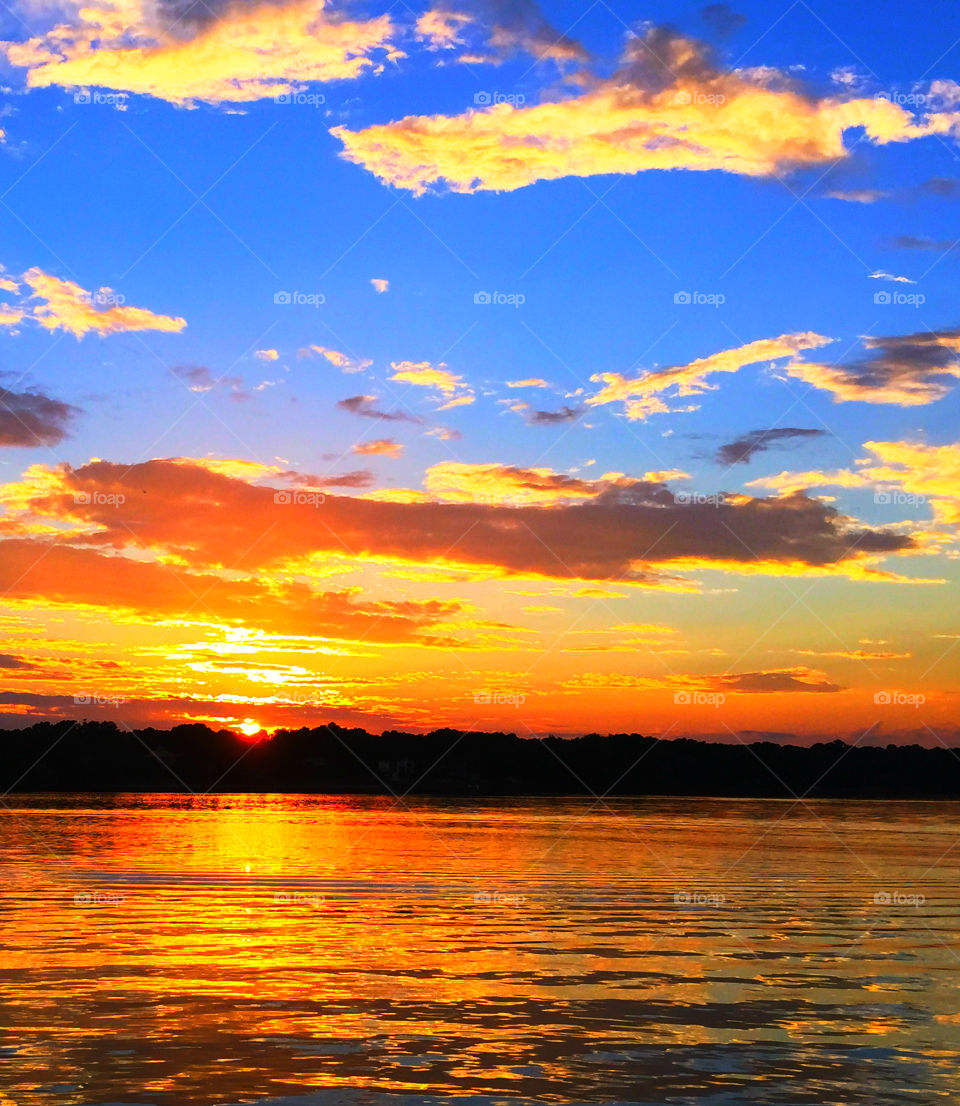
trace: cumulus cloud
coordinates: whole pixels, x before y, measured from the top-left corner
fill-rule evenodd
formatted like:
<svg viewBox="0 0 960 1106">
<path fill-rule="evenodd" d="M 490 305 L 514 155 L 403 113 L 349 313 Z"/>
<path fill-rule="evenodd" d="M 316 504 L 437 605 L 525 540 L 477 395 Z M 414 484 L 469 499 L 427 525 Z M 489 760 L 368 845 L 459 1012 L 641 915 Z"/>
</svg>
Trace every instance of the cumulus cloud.
<svg viewBox="0 0 960 1106">
<path fill-rule="evenodd" d="M 722 445 L 717 451 L 716 458 L 718 463 L 728 465 L 749 463 L 757 453 L 767 451 L 780 442 L 806 438 L 826 436 L 823 430 L 791 427 L 778 427 L 752 431 L 731 442 Z"/>
<path fill-rule="evenodd" d="M 0 446 L 28 447 L 57 445 L 65 437 L 75 416 L 80 413 L 77 408 L 34 391 L 16 392 L 0 387 Z"/>
<path fill-rule="evenodd" d="M 382 294 L 388 291 L 390 286 L 388 279 L 378 278 L 371 278 L 370 283 L 378 294 Z"/>
<path fill-rule="evenodd" d="M 957 132 L 960 112 L 946 109 L 918 116 L 889 99 L 843 95 L 818 99 L 802 92 L 777 71 L 721 71 L 701 44 L 665 29 L 653 28 L 628 42 L 623 66 L 612 78 L 589 80 L 581 94 L 533 105 L 503 103 L 453 116 L 413 116 L 355 131 L 339 125 L 331 131 L 344 144 L 343 157 L 368 169 L 384 182 L 419 194 L 443 181 L 452 191 L 514 190 L 541 180 L 602 174 L 631 174 L 654 169 L 719 170 L 758 178 L 783 173 L 793 168 L 839 161 L 848 156 L 845 133 L 862 127 L 864 141 L 883 144 Z M 954 106 L 945 93 L 938 98 L 944 109 Z"/>
<path fill-rule="evenodd" d="M 197 101 L 240 103 L 295 93 L 302 82 L 350 79 L 381 70 L 385 61 L 403 57 L 392 41 L 395 27 L 387 14 L 365 21 L 352 21 L 329 13 L 324 0 L 295 0 L 216 6 L 209 18 L 171 19 L 145 0 L 126 0 L 113 6 L 100 2 L 75 8 L 71 19 L 23 42 L 8 42 L 1 45 L 11 65 L 25 69 L 27 87 L 105 88 L 121 93 L 148 95 L 182 105 Z"/>
<path fill-rule="evenodd" d="M 74 281 L 57 278 L 34 266 L 20 278 L 32 291 L 17 307 L 3 306 L 0 310 L 0 325 L 13 327 L 25 319 L 31 319 L 48 331 L 65 330 L 79 339 L 93 331 L 101 336 L 131 331 L 148 330 L 179 332 L 187 325 L 185 319 L 158 314 L 144 308 L 125 305 L 122 297 L 105 287 L 94 293 L 87 291 Z M 20 290 L 20 283 L 6 278 L 5 291 Z"/>
<path fill-rule="evenodd" d="M 812 332 L 780 335 L 776 338 L 759 340 L 696 360 L 691 363 L 643 373 L 635 378 L 627 378 L 618 373 L 602 373 L 591 376 L 591 381 L 605 385 L 600 391 L 584 401 L 591 406 L 621 402 L 629 420 L 644 420 L 652 414 L 696 409 L 688 404 L 675 408 L 662 398 L 663 393 L 671 393 L 671 399 L 685 399 L 699 395 L 714 388 L 707 380 L 712 374 L 736 372 L 746 365 L 796 356 L 799 352 L 828 344 L 833 340 Z"/>
<path fill-rule="evenodd" d="M 264 349 L 255 351 L 255 356 L 260 360 L 270 362 L 278 360 L 279 356 L 279 352 L 275 349 Z"/>
<path fill-rule="evenodd" d="M 786 367 L 787 374 L 833 394 L 835 402 L 859 402 L 908 406 L 926 405 L 943 398 L 951 389 L 951 380 L 960 377 L 960 328 L 902 335 L 866 337 L 861 340 L 868 355 L 837 365 L 795 361 Z"/>
</svg>

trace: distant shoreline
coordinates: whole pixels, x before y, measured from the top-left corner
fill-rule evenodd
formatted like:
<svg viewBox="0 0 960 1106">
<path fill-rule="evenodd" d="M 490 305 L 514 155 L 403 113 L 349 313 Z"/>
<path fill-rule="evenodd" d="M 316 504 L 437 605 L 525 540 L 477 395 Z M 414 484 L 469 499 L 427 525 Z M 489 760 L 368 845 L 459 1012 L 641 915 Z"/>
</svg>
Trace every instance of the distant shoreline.
<svg viewBox="0 0 960 1106">
<path fill-rule="evenodd" d="M 281 730 L 267 740 L 252 743 L 227 730 L 214 731 L 201 724 L 175 726 L 169 730 L 123 728 L 110 723 L 65 721 L 0 732 L 0 788 L 4 793 L 321 794 L 498 798 L 651 796 L 664 798 L 769 799 L 859 798 L 863 799 L 960 800 L 960 754 L 946 747 L 856 745 L 837 740 L 805 747 L 766 741 L 731 745 L 679 737 L 667 741 L 635 733 L 534 739 L 507 733 L 439 729 L 423 735 L 389 730 L 380 735 L 330 724 L 309 729 Z"/>
</svg>

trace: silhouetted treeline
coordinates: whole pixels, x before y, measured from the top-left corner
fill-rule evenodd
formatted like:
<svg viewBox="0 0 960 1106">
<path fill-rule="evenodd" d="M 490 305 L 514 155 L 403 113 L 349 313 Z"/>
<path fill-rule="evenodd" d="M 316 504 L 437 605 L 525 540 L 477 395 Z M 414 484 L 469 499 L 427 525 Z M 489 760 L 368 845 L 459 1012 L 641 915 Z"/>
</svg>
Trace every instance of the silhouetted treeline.
<svg viewBox="0 0 960 1106">
<path fill-rule="evenodd" d="M 520 738 L 512 734 L 437 730 L 425 735 L 388 731 L 379 736 L 334 725 L 280 732 L 251 746 L 228 730 L 213 731 L 202 724 L 132 731 L 103 722 L 60 722 L 0 733 L 0 791 L 85 791 L 280 792 L 487 795 L 696 795 L 778 797 L 960 798 L 960 760 L 953 750 L 915 746 L 852 747 L 838 740 L 806 747 L 759 742 L 745 747 L 686 739 L 660 740 L 635 734 L 592 735 L 576 738 Z"/>
</svg>

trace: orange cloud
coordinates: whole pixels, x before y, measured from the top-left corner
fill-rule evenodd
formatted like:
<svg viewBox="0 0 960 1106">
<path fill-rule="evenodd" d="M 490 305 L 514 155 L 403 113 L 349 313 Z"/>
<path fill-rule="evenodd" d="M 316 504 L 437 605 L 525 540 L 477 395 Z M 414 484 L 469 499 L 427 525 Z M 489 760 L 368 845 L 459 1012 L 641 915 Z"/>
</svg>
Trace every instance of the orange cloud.
<svg viewBox="0 0 960 1106">
<path fill-rule="evenodd" d="M 626 416 L 631 421 L 644 420 L 652 414 L 695 409 L 689 405 L 673 407 L 661 397 L 661 393 L 671 392 L 671 400 L 697 396 L 715 387 L 707 382 L 712 374 L 736 372 L 746 365 L 796 356 L 799 351 L 827 345 L 833 340 L 812 332 L 779 335 L 772 339 L 762 339 L 698 359 L 688 364 L 644 373 L 635 378 L 627 378 L 618 373 L 602 373 L 591 376 L 591 382 L 604 384 L 603 388 L 584 402 L 592 406 L 622 401 Z"/>
<path fill-rule="evenodd" d="M 162 619 L 179 619 L 256 627 L 270 632 L 386 644 L 406 643 L 447 644 L 426 630 L 460 611 L 459 603 L 447 601 L 358 601 L 358 589 L 320 592 L 300 583 L 266 582 L 254 575 L 240 579 L 170 567 L 165 564 L 106 554 L 90 548 L 72 547 L 47 540 L 9 539 L 0 542 L 0 587 L 9 602 L 18 600 L 74 607 L 104 608 L 115 615 L 121 610 Z"/>
<path fill-rule="evenodd" d="M 799 494 L 762 499 L 740 496 L 718 502 L 701 502 L 672 493 L 665 485 L 625 478 L 583 502 L 509 506 L 472 502 L 392 502 L 352 495 L 319 494 L 308 489 L 324 486 L 324 479 L 296 473 L 295 491 L 278 491 L 180 459 L 127 465 L 95 460 L 81 467 L 36 468 L 23 485 L 6 485 L 5 496 L 17 504 L 21 517 L 57 520 L 63 529 L 61 542 L 101 549 L 148 551 L 194 566 L 230 567 L 240 573 L 282 568 L 319 555 L 348 556 L 352 562 L 391 560 L 424 565 L 472 566 L 492 577 L 507 575 L 593 581 L 620 581 L 662 587 L 677 587 L 676 577 L 663 575 L 664 568 L 715 567 L 731 571 L 834 572 L 860 576 L 877 557 L 914 551 L 917 544 L 906 534 L 860 527 L 819 501 Z"/>
<path fill-rule="evenodd" d="M 653 169 L 719 170 L 750 176 L 769 176 L 797 166 L 821 164 L 846 158 L 845 131 L 863 127 L 866 140 L 879 144 L 957 132 L 960 112 L 931 112 L 920 119 L 887 98 L 818 99 L 795 90 L 781 74 L 771 70 L 723 72 L 717 68 L 699 43 L 656 27 L 628 44 L 624 65 L 612 78 L 594 80 L 581 95 L 528 107 L 508 102 L 454 116 L 413 116 L 354 132 L 341 125 L 331 130 L 344 144 L 343 157 L 368 169 L 386 183 L 419 193 L 443 180 L 452 191 L 514 190 L 540 180 L 601 174 L 631 174 Z"/>
<path fill-rule="evenodd" d="M 376 455 L 397 458 L 402 455 L 405 446 L 390 439 L 379 439 L 358 443 L 353 446 L 353 452 L 360 455 Z"/>
<path fill-rule="evenodd" d="M 222 6 L 192 27 L 193 35 L 183 36 L 185 21 L 177 21 L 177 31 L 164 26 L 144 0 L 120 0 L 112 6 L 102 2 L 77 9 L 76 21 L 63 23 L 22 43 L 8 42 L 2 45 L 10 64 L 27 70 L 27 87 L 102 88 L 160 98 L 179 105 L 195 102 L 246 102 L 271 97 L 295 98 L 301 82 L 350 79 L 382 68 L 383 61 L 404 56 L 391 42 L 395 27 L 387 14 L 365 21 L 352 21 L 327 15 L 325 0 L 301 0 L 245 6 Z"/>
<path fill-rule="evenodd" d="M 388 279 L 378 278 L 371 278 L 370 282 L 374 289 L 378 294 L 382 294 L 388 291 L 390 286 Z"/>
</svg>

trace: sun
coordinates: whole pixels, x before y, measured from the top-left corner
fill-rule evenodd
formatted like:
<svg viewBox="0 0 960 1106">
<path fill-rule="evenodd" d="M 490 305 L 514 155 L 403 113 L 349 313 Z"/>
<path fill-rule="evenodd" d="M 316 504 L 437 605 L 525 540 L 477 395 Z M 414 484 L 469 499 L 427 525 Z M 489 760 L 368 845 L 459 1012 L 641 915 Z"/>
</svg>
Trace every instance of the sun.
<svg viewBox="0 0 960 1106">
<path fill-rule="evenodd" d="M 237 726 L 237 729 L 246 736 L 252 736 L 260 732 L 262 727 L 259 723 L 251 719 L 247 718 Z"/>
</svg>

